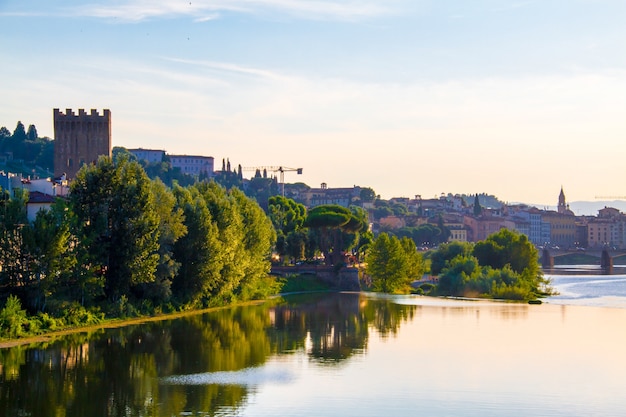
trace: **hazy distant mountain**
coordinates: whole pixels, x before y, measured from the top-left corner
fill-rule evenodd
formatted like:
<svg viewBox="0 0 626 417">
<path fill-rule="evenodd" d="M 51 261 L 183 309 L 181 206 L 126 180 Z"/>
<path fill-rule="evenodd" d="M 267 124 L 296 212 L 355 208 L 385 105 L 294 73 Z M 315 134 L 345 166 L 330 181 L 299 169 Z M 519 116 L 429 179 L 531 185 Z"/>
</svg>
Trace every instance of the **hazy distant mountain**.
<svg viewBox="0 0 626 417">
<path fill-rule="evenodd" d="M 570 209 L 578 216 L 586 215 L 597 216 L 599 210 L 608 207 L 615 208 L 626 214 L 626 200 L 614 200 L 612 201 L 577 201 L 569 203 Z M 540 209 L 556 210 L 558 206 L 548 206 L 532 205 Z"/>
</svg>

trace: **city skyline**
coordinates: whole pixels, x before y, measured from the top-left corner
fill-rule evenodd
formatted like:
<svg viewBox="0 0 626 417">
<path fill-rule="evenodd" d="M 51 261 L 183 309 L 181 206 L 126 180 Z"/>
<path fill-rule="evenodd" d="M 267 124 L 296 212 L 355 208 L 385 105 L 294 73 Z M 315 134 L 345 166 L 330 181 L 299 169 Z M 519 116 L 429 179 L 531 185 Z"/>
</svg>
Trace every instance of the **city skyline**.
<svg viewBox="0 0 626 417">
<path fill-rule="evenodd" d="M 471 2 L 395 1 L 217 0 L 148 2 L 144 0 L 96 1 L 88 4 L 75 0 L 59 2 L 0 0 L 0 47 L 5 61 L 1 73 L 0 125 L 13 130 L 17 121 L 36 125 L 40 135 L 53 137 L 52 108 L 111 109 L 113 147 L 164 149 L 169 153 L 213 156 L 218 168 L 223 157 L 243 166 L 282 166 L 303 168 L 303 175 L 285 175 L 285 182 L 302 181 L 315 188 L 324 181 L 330 187 L 371 186 L 382 198 L 422 196 L 426 198 L 445 193 L 487 193 L 509 202 L 517 201 L 554 206 L 556 193 L 562 185 L 569 201 L 592 200 L 597 196 L 625 196 L 626 137 L 626 29 L 623 25 L 626 4 L 620 1 L 518 1 L 486 0 Z"/>
</svg>

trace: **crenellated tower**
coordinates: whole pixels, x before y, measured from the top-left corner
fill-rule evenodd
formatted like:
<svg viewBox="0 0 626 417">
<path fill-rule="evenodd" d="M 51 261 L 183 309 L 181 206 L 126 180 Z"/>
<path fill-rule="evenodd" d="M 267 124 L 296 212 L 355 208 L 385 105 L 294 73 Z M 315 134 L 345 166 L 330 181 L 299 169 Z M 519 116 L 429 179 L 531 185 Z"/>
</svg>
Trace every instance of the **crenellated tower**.
<svg viewBox="0 0 626 417">
<path fill-rule="evenodd" d="M 54 146 L 54 174 L 56 178 L 65 174 L 68 179 L 73 179 L 82 165 L 94 162 L 102 155 L 111 156 L 112 149 L 111 140 L 111 115 L 110 110 L 104 108 L 102 116 L 94 108 L 89 115 L 83 109 L 79 109 L 78 114 L 74 113 L 72 109 L 66 109 L 64 114 L 58 109 L 54 109 L 53 112 L 55 141 Z"/>
</svg>

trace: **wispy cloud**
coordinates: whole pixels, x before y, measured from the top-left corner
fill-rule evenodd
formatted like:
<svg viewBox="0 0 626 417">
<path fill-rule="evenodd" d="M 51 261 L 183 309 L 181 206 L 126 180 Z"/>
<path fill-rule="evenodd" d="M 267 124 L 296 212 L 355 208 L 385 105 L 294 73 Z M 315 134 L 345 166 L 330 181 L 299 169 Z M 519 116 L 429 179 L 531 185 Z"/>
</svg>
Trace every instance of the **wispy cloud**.
<svg viewBox="0 0 626 417">
<path fill-rule="evenodd" d="M 163 58 L 167 61 L 189 65 L 223 72 L 247 75 L 278 81 L 285 81 L 288 79 L 285 75 L 275 72 L 269 70 L 243 66 L 231 63 L 210 61 L 193 60 L 174 58 Z"/>
<path fill-rule="evenodd" d="M 79 16 L 100 18 L 129 22 L 137 22 L 154 18 L 182 17 L 186 16 L 194 18 L 197 22 L 210 20 L 216 18 L 220 12 L 231 12 L 252 14 L 273 12 L 286 14 L 313 20 L 321 19 L 350 20 L 372 17 L 391 13 L 390 5 L 398 2 L 375 0 L 364 0 L 360 1 L 352 0 L 193 0 L 189 1 L 171 0 L 156 2 L 149 0 L 125 0 L 115 2 L 95 3 L 76 8 L 74 12 Z"/>
<path fill-rule="evenodd" d="M 493 9 L 493 11 L 498 12 L 514 10 L 524 8 L 532 5 L 538 2 L 535 0 L 527 0 L 525 1 L 521 1 L 507 2 Z"/>
</svg>

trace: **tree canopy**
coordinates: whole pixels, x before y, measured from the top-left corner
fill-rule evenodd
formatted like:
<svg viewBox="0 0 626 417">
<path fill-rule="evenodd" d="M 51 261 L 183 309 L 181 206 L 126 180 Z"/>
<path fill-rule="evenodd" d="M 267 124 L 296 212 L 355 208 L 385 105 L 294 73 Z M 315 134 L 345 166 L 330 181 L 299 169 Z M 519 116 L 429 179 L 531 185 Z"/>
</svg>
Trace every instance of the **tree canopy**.
<svg viewBox="0 0 626 417">
<path fill-rule="evenodd" d="M 312 235 L 312 239 L 316 242 L 319 249 L 323 254 L 328 265 L 340 265 L 343 261 L 344 253 L 354 247 L 358 240 L 359 233 L 367 231 L 368 227 L 366 212 L 362 210 L 352 209 L 337 205 L 320 205 L 309 210 L 304 225 L 311 229 Z"/>
<path fill-rule="evenodd" d="M 372 243 L 366 256 L 366 273 L 371 277 L 371 287 L 373 291 L 389 293 L 406 293 L 410 292 L 410 284 L 415 280 L 420 278 L 424 271 L 424 263 L 421 256 L 417 251 L 416 247 L 413 241 L 405 237 L 400 240 L 394 236 L 390 236 L 385 233 L 381 233 Z"/>
<path fill-rule="evenodd" d="M 438 293 L 444 295 L 490 297 L 520 300 L 529 300 L 554 293 L 549 280 L 544 278 L 539 266 L 538 253 L 525 235 L 504 228 L 474 245 L 464 244 L 453 244 L 443 245 L 431 256 L 431 272 L 439 275 Z"/>
</svg>

